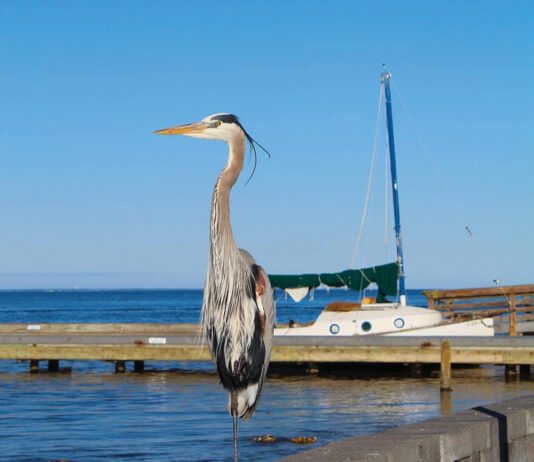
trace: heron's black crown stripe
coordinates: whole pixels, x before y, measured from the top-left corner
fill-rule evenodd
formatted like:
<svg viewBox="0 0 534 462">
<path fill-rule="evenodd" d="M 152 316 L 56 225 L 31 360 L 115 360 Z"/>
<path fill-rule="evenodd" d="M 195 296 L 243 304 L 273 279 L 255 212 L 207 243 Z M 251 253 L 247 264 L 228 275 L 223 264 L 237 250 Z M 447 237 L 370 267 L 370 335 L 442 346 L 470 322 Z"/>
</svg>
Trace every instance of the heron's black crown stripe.
<svg viewBox="0 0 534 462">
<path fill-rule="evenodd" d="M 235 124 L 240 127 L 243 131 L 248 140 L 252 147 L 252 149 L 254 149 L 253 144 L 255 141 L 246 131 L 240 122 L 237 116 L 233 114 L 220 114 L 212 117 L 210 120 L 216 120 L 220 121 L 224 123 L 231 123 Z"/>
<path fill-rule="evenodd" d="M 250 152 L 254 152 L 254 167 L 252 173 L 249 178 L 245 184 L 249 182 L 253 175 L 256 169 L 257 161 L 256 145 L 262 149 L 268 156 L 270 159 L 271 155 L 266 149 L 250 136 L 241 124 L 238 119 L 238 117 L 232 114 L 220 114 L 212 117 L 210 120 L 218 120 L 224 123 L 233 123 L 240 127 L 243 131 L 249 143 L 250 148 Z"/>
<path fill-rule="evenodd" d="M 232 114 L 220 114 L 211 118 L 211 120 L 218 120 L 224 123 L 233 123 L 243 128 L 241 124 L 238 119 L 238 117 Z"/>
</svg>

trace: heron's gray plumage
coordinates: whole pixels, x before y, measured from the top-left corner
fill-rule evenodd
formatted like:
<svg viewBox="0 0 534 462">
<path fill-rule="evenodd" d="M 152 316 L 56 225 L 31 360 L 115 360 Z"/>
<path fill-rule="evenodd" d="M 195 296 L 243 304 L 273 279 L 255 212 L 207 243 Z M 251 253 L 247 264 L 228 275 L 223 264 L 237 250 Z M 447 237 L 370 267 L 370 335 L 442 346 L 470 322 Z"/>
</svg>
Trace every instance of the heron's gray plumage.
<svg viewBox="0 0 534 462">
<path fill-rule="evenodd" d="M 260 267 L 265 286 L 262 295 L 256 295 L 253 269 L 256 264 L 250 253 L 236 247 L 231 227 L 229 199 L 231 190 L 242 169 L 245 150 L 245 139 L 244 130 L 229 143 L 228 162 L 218 178 L 213 192 L 210 225 L 210 249 L 202 312 L 202 317 L 212 357 L 226 389 L 231 382 L 237 389 L 239 406 L 238 415 L 246 421 L 254 412 L 268 366 L 272 344 L 272 331 L 274 323 L 274 303 L 268 277 Z M 259 310 L 263 310 L 265 329 L 261 339 L 264 351 L 259 377 L 248 377 L 246 373 L 244 379 L 225 379 L 223 375 L 227 371 L 235 375 L 237 365 L 245 358 L 245 367 L 253 368 L 246 363 L 254 339 L 255 317 Z M 245 396 L 239 399 L 246 391 L 251 382 L 258 384 L 253 396 Z M 224 368 L 220 361 L 220 357 L 224 358 Z"/>
<path fill-rule="evenodd" d="M 202 309 L 202 320 L 209 348 L 220 379 L 229 396 L 229 409 L 234 421 L 234 460 L 237 461 L 237 417 L 246 420 L 254 414 L 269 364 L 273 339 L 274 319 L 274 305 L 272 289 L 266 272 L 257 264 L 249 253 L 237 247 L 233 236 L 230 219 L 230 192 L 243 167 L 246 139 L 256 155 L 255 144 L 264 149 L 246 132 L 236 116 L 229 114 L 215 114 L 205 118 L 200 122 L 157 130 L 158 134 L 180 134 L 197 138 L 222 140 L 228 144 L 229 151 L 227 163 L 218 178 L 213 191 L 210 221 L 210 244 L 209 257 Z"/>
</svg>

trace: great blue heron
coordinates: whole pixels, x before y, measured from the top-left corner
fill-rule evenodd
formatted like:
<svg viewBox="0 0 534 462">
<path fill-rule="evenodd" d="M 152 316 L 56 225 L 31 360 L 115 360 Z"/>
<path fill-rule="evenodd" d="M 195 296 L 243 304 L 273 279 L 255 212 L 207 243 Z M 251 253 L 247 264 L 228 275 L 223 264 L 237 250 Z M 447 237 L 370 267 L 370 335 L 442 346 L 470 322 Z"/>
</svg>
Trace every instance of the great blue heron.
<svg viewBox="0 0 534 462">
<path fill-rule="evenodd" d="M 271 352 L 274 323 L 274 304 L 271 286 L 267 275 L 248 252 L 237 247 L 233 237 L 230 219 L 230 190 L 235 183 L 243 167 L 246 140 L 250 143 L 251 148 L 256 155 L 254 139 L 246 132 L 236 116 L 229 114 L 215 114 L 205 118 L 200 122 L 159 130 L 154 133 L 170 135 L 179 134 L 192 137 L 225 141 L 229 149 L 228 160 L 216 182 L 212 198 L 210 228 L 210 248 L 202 311 L 202 318 L 212 358 L 223 386 L 229 394 L 229 411 L 233 418 L 234 438 L 234 460 L 237 460 L 237 417 L 246 420 L 254 414 L 268 367 Z"/>
</svg>

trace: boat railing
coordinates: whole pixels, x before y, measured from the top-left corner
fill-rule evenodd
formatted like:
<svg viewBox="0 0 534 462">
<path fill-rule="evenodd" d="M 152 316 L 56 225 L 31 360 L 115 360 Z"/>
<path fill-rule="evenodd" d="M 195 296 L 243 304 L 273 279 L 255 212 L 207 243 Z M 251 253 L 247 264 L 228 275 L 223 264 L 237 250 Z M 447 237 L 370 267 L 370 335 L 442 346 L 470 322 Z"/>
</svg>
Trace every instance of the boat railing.
<svg viewBox="0 0 534 462">
<path fill-rule="evenodd" d="M 429 308 L 441 311 L 444 317 L 451 318 L 474 317 L 472 318 L 494 317 L 495 329 L 496 333 L 507 334 L 514 336 L 534 332 L 534 287 L 534 283 L 525 285 L 503 286 L 480 288 L 445 290 L 424 290 L 423 293 L 427 298 Z"/>
</svg>

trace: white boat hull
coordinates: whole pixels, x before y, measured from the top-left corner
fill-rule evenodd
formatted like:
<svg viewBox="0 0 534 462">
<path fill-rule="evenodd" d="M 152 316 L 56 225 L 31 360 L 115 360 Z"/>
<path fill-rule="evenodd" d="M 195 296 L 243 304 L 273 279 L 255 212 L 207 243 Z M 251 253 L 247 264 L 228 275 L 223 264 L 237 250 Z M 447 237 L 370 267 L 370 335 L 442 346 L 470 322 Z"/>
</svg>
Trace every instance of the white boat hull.
<svg viewBox="0 0 534 462">
<path fill-rule="evenodd" d="M 394 303 L 362 305 L 360 309 L 349 311 L 335 311 L 323 310 L 315 322 L 305 325 L 297 325 L 285 328 L 275 328 L 274 336 L 349 336 L 372 335 L 405 336 L 494 336 L 493 318 L 477 319 L 457 322 L 444 320 L 440 312 L 424 308 L 409 306 Z"/>
</svg>

